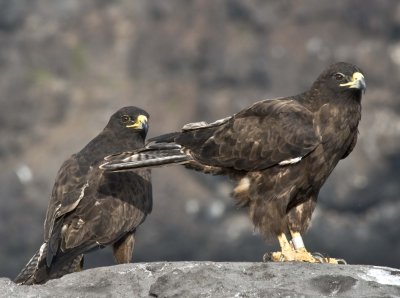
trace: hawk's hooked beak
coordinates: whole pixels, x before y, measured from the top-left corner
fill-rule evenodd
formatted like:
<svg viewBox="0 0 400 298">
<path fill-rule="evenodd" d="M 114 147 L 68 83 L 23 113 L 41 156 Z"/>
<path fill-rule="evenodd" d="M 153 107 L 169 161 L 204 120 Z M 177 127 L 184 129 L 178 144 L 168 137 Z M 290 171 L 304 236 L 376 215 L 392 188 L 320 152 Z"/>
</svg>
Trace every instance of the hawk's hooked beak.
<svg viewBox="0 0 400 298">
<path fill-rule="evenodd" d="M 136 119 L 136 121 L 131 124 L 126 125 L 127 128 L 131 128 L 140 130 L 144 130 L 147 135 L 148 128 L 149 128 L 148 124 L 148 120 L 146 116 L 144 115 L 139 115 Z"/>
<path fill-rule="evenodd" d="M 340 86 L 345 87 L 357 89 L 361 90 L 365 92 L 366 88 L 365 78 L 364 78 L 363 74 L 359 72 L 355 72 L 352 77 L 352 79 L 350 82 L 346 83 L 340 84 Z"/>
</svg>

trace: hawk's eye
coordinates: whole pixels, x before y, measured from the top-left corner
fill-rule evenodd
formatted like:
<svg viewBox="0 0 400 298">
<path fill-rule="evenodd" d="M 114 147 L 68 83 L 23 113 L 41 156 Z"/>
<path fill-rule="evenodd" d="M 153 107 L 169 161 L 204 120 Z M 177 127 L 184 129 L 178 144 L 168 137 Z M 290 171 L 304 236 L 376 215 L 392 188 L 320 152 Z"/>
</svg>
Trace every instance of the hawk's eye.
<svg viewBox="0 0 400 298">
<path fill-rule="evenodd" d="M 122 122 L 125 123 L 129 121 L 130 121 L 130 117 L 127 115 L 122 115 L 121 118 Z"/>
<path fill-rule="evenodd" d="M 338 81 L 342 81 L 340 80 L 344 79 L 344 75 L 341 73 L 336 73 L 334 76 L 334 78 Z"/>
</svg>

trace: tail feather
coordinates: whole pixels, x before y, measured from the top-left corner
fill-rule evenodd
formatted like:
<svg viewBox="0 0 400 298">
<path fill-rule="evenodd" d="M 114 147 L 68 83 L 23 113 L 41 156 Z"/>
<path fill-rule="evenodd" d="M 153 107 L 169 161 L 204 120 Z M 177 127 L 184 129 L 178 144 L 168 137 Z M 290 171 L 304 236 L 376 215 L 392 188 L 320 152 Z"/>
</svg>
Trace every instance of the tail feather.
<svg viewBox="0 0 400 298">
<path fill-rule="evenodd" d="M 58 278 L 66 274 L 78 271 L 80 271 L 83 263 L 83 254 L 78 255 L 74 258 L 69 259 L 64 262 L 60 264 L 53 264 L 49 267 L 47 267 L 46 263 L 47 247 L 47 243 L 43 243 L 40 249 L 39 249 L 25 266 L 14 280 L 15 283 L 26 285 L 38 284 L 42 284 L 51 279 Z"/>
<path fill-rule="evenodd" d="M 50 270 L 49 278 L 46 280 L 51 279 L 59 278 L 67 274 L 80 271 L 83 269 L 83 265 L 84 255 L 82 254 L 74 258 L 69 260 L 69 261 L 64 263 L 59 269 L 55 270 Z"/>
<path fill-rule="evenodd" d="M 181 146 L 174 143 L 149 143 L 145 148 L 132 152 L 124 152 L 120 154 L 109 156 L 105 158 L 106 162 L 99 166 L 100 168 L 107 171 L 125 171 L 140 168 L 159 167 L 164 165 L 185 163 L 192 160 L 191 156 L 185 152 Z"/>
<path fill-rule="evenodd" d="M 22 284 L 32 284 L 34 283 L 35 275 L 38 269 L 40 260 L 42 259 L 43 254 L 43 250 L 46 249 L 47 251 L 47 247 L 44 243 L 41 247 L 28 262 L 18 275 L 14 280 L 15 283 Z"/>
</svg>

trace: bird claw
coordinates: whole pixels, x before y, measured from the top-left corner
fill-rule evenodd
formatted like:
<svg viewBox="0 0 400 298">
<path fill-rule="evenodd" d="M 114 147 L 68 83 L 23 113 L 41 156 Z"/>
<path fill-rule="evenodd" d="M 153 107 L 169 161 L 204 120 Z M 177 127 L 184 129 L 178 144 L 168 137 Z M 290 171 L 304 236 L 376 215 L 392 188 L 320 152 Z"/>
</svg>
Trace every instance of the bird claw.
<svg viewBox="0 0 400 298">
<path fill-rule="evenodd" d="M 312 252 L 312 256 L 320 263 L 336 264 L 347 265 L 347 262 L 343 259 L 330 258 L 330 257 L 321 253 L 317 252 L 313 253 Z"/>
<path fill-rule="evenodd" d="M 263 262 L 271 262 L 272 260 L 272 253 L 268 252 L 266 252 L 263 256 Z"/>
<path fill-rule="evenodd" d="M 298 250 L 279 252 L 268 252 L 263 255 L 263 262 L 300 262 L 315 263 L 338 264 L 347 264 L 344 259 L 338 259 L 327 257 L 320 253 L 316 253 L 310 254 L 307 250 L 303 249 Z"/>
<path fill-rule="evenodd" d="M 292 256 L 290 253 L 286 254 L 282 252 L 268 252 L 263 255 L 263 262 L 283 262 L 294 261 Z"/>
</svg>

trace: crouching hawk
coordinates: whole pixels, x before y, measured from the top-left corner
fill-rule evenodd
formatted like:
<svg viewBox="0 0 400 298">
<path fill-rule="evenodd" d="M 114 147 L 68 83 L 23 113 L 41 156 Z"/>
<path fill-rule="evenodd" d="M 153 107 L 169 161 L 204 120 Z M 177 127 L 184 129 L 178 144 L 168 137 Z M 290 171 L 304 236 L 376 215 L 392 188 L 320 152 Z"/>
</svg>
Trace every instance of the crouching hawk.
<svg viewBox="0 0 400 298">
<path fill-rule="evenodd" d="M 15 283 L 26 284 L 39 284 L 78 270 L 83 266 L 83 254 L 112 244 L 115 259 L 117 263 L 126 263 L 130 261 L 132 256 L 136 228 L 143 222 L 152 209 L 152 195 L 150 175 L 150 170 L 142 169 L 121 173 L 102 172 L 98 166 L 105 156 L 123 150 L 131 150 L 143 147 L 148 128 L 148 113 L 136 107 L 125 107 L 113 114 L 104 130 L 79 152 L 73 155 L 63 163 L 57 175 L 48 207 L 44 227 L 44 241 L 40 248 L 15 279 Z"/>
</svg>

